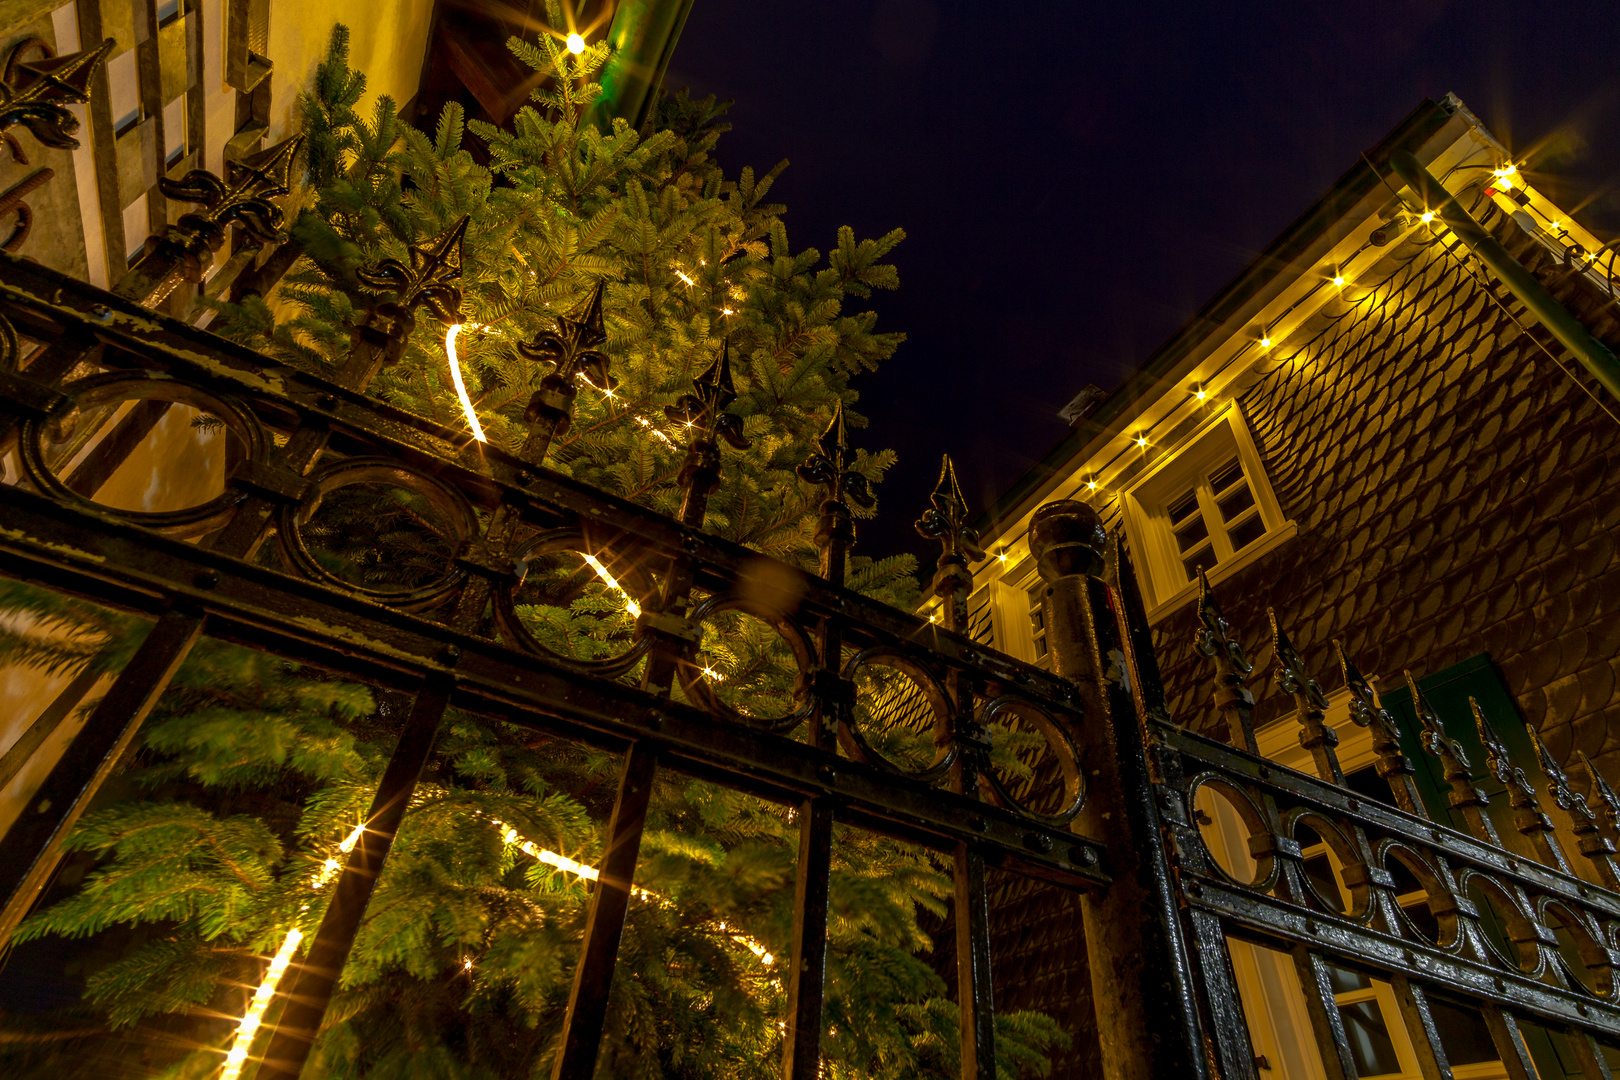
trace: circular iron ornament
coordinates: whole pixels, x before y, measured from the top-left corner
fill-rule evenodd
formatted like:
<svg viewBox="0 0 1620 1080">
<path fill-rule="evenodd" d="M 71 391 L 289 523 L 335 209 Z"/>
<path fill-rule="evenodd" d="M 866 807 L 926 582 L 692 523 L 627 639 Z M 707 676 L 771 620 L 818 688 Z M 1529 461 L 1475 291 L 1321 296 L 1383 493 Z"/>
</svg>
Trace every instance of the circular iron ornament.
<svg viewBox="0 0 1620 1080">
<path fill-rule="evenodd" d="M 378 457 L 345 458 L 318 470 L 308 477 L 316 495 L 300 505 L 287 505 L 282 508 L 278 537 L 282 553 L 288 562 L 309 578 L 401 610 L 422 612 L 446 601 L 467 574 L 453 559 L 441 576 L 425 585 L 398 589 L 379 588 L 358 584 L 331 573 L 313 556 L 302 537 L 302 527 L 309 522 L 327 496 L 344 488 L 367 484 L 401 488 L 419 496 L 442 515 L 448 527 L 444 537 L 453 550 L 459 550 L 474 528 L 474 516 L 471 506 L 459 491 L 396 460 Z"/>
<path fill-rule="evenodd" d="M 714 685 L 695 664 L 688 662 L 678 666 L 678 675 L 683 689 L 693 703 L 730 721 L 779 733 L 791 730 L 807 720 L 817 704 L 809 690 L 810 676 L 816 666 L 815 649 L 803 627 L 789 615 L 762 603 L 734 596 L 710 597 L 696 608 L 687 618 L 694 623 L 700 624 L 719 614 L 734 611 L 752 616 L 772 627 L 790 650 L 798 672 L 794 687 L 795 708 L 791 711 L 778 717 L 758 717 L 742 713 L 721 700 Z"/>
<path fill-rule="evenodd" d="M 1012 810 L 1027 818 L 1054 827 L 1065 826 L 1076 817 L 1084 804 L 1085 786 L 1077 748 L 1067 727 L 1042 706 L 1031 700 L 1009 695 L 1004 695 L 989 700 L 981 711 L 980 723 L 988 729 L 1003 712 L 1022 719 L 1038 730 L 1057 759 L 1063 782 L 1063 802 L 1059 810 L 1049 813 L 1036 810 L 1017 799 L 994 769 L 986 768 L 979 776 L 981 790 L 987 801 Z"/>
<path fill-rule="evenodd" d="M 1248 791 L 1238 787 L 1215 772 L 1204 772 L 1194 777 L 1188 788 L 1187 805 L 1191 812 L 1198 813 L 1197 798 L 1201 791 L 1207 788 L 1228 802 L 1237 813 L 1248 833 L 1245 843 L 1256 864 L 1255 877 L 1251 880 L 1245 880 L 1233 873 L 1211 849 L 1200 821 L 1199 834 L 1211 862 L 1220 874 L 1238 886 L 1264 893 L 1272 891 L 1279 875 L 1281 864 L 1275 854 L 1275 843 L 1265 815 Z M 1262 842 L 1257 846 L 1256 837 Z"/>
<path fill-rule="evenodd" d="M 176 380 L 164 372 L 105 372 L 65 384 L 60 391 L 74 403 L 69 418 L 132 401 L 157 400 L 182 405 L 219 418 L 230 432 L 242 440 L 248 460 L 263 462 L 268 441 L 258 418 L 235 400 Z M 21 428 L 18 449 L 24 474 L 39 491 L 59 501 L 86 507 L 169 536 L 183 539 L 207 534 L 225 523 L 246 495 L 228 485 L 220 495 L 193 506 L 167 511 L 140 511 L 115 508 L 73 491 L 49 468 L 45 447 L 46 436 L 61 427 L 62 420 L 32 417 Z"/>
<path fill-rule="evenodd" d="M 18 334 L 10 321 L 0 315 L 0 373 L 14 374 L 18 372 L 20 364 L 20 344 Z"/>
<path fill-rule="evenodd" d="M 1467 868 L 1458 877 L 1458 887 L 1480 913 L 1480 935 L 1491 957 L 1507 968 L 1538 979 L 1544 970 L 1545 954 L 1539 945 L 1540 932 L 1535 916 L 1523 906 L 1511 890 L 1487 873 Z M 1493 936 L 1499 932 L 1516 955 L 1510 955 Z"/>
<path fill-rule="evenodd" d="M 1387 871 L 1391 871 L 1391 861 L 1397 863 L 1415 880 L 1425 893 L 1425 904 L 1438 925 L 1438 935 L 1431 935 L 1404 908 L 1400 908 L 1402 925 L 1425 942 L 1446 950 L 1453 950 L 1461 940 L 1455 895 L 1423 853 L 1394 839 L 1386 839 L 1376 844 L 1375 855 L 1380 865 Z"/>
<path fill-rule="evenodd" d="M 928 765 L 919 770 L 908 769 L 889 760 L 870 746 L 852 709 L 839 730 L 839 743 L 849 757 L 907 778 L 933 784 L 947 774 L 960 754 L 960 747 L 947 736 L 953 729 L 953 709 L 943 684 L 923 665 L 895 646 L 880 645 L 867 648 L 854 655 L 845 664 L 840 677 L 852 682 L 858 669 L 869 666 L 891 668 L 908 678 L 926 703 L 933 717 L 932 727 L 935 733 L 935 756 Z"/>
<path fill-rule="evenodd" d="M 1325 896 L 1309 873 L 1302 873 L 1305 887 L 1323 912 L 1354 921 L 1365 921 L 1371 913 L 1371 894 L 1367 882 L 1367 869 L 1348 838 L 1337 824 L 1314 809 L 1303 807 L 1289 811 L 1282 819 L 1283 833 L 1301 844 L 1302 849 L 1314 846 L 1300 842 L 1296 834 L 1302 825 L 1314 831 L 1337 861 L 1350 897 L 1348 909 L 1339 897 Z"/>
<path fill-rule="evenodd" d="M 1615 990 L 1614 956 L 1603 943 L 1601 929 L 1582 911 L 1557 898 L 1542 898 L 1538 903 L 1540 922 L 1558 938 L 1557 954 L 1560 964 L 1575 984 L 1596 997 L 1613 999 Z"/>
<path fill-rule="evenodd" d="M 519 616 L 517 594 L 523 583 L 521 578 L 496 588 L 493 599 L 495 621 L 503 636 L 510 644 L 570 671 L 607 678 L 616 677 L 633 667 L 650 649 L 651 637 L 638 630 L 628 650 L 610 657 L 588 660 L 563 655 L 543 644 L 527 627 Z M 639 606 L 646 608 L 656 596 L 656 587 L 635 562 L 622 569 L 618 558 L 605 548 L 589 546 L 580 530 L 566 528 L 543 531 L 529 537 L 511 551 L 511 556 L 520 567 L 544 555 L 571 553 L 598 559 L 613 574 L 616 581 Z"/>
</svg>

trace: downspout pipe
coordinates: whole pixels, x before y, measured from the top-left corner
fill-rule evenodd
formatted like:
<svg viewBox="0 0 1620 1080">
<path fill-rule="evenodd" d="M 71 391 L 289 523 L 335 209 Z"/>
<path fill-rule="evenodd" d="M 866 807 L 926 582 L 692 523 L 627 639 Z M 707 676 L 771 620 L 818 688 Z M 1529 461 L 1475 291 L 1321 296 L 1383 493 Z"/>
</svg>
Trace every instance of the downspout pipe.
<svg viewBox="0 0 1620 1080">
<path fill-rule="evenodd" d="M 1391 167 L 1416 193 L 1427 209 L 1435 213 L 1456 235 L 1552 333 L 1601 384 L 1613 398 L 1620 402 L 1620 359 L 1564 307 L 1547 290 L 1504 246 L 1471 216 L 1410 151 L 1399 151 L 1390 156 Z"/>
<path fill-rule="evenodd" d="M 600 74 L 602 94 L 589 110 L 588 118 L 604 131 L 611 130 L 613 118 L 624 118 L 634 130 L 643 125 L 655 101 L 670 60 L 694 0 L 619 0 L 606 40 L 612 46 L 612 55 Z"/>
</svg>

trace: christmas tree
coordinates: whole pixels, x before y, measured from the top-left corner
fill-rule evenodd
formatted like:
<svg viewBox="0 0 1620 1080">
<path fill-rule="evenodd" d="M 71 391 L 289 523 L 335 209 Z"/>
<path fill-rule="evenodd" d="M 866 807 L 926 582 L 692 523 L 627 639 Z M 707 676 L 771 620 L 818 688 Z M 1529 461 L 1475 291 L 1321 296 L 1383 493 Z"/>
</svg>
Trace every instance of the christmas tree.
<svg viewBox="0 0 1620 1080">
<path fill-rule="evenodd" d="M 356 114 L 365 78 L 347 66 L 347 33 L 341 26 L 302 106 L 308 169 L 293 233 L 305 253 L 272 298 L 222 306 L 214 329 L 286 361 L 328 370 L 347 353 L 352 328 L 379 293 L 373 266 L 466 221 L 459 331 L 423 320 L 401 361 L 373 381 L 370 393 L 517 453 L 530 435 L 526 414 L 558 316 L 602 321 L 604 362 L 586 366 L 568 428 L 552 439 L 545 466 L 666 513 L 676 512 L 685 444 L 677 401 L 724 350 L 733 371 L 744 451 L 728 454 L 703 527 L 814 574 L 818 491 L 794 475 L 836 416 L 860 429 L 850 378 L 889 357 L 902 339 L 844 305 L 898 284 L 886 257 L 903 233 L 860 241 L 843 228 L 829 254 L 790 248 L 781 207 L 764 201 L 782 167 L 727 179 L 712 158 L 726 106 L 680 94 L 665 99 L 645 129 L 599 130 L 586 119 L 606 47 L 574 54 L 552 38 L 510 47 L 548 80 L 507 131 L 464 119 L 451 105 L 430 135 L 401 122 L 385 97 L 369 119 Z M 107 1024 L 111 1034 L 9 1048 L 8 1076 L 57 1075 L 68 1056 L 104 1053 L 129 1031 L 163 1034 L 142 1075 L 216 1076 L 266 975 L 318 924 L 334 875 L 392 749 L 405 701 L 235 646 L 204 640 L 146 723 L 139 754 L 69 842 L 87 876 L 24 924 L 16 940 L 97 936 L 83 1006 L 60 1025 Z M 306 1077 L 527 1077 L 548 1074 L 619 762 L 607 753 L 477 716 L 451 713 L 391 855 Z M 663 772 L 642 846 L 598 1075 L 620 1077 L 778 1076 L 798 832 L 792 809 Z M 926 852 L 843 827 L 834 846 L 824 1051 L 828 1078 L 955 1076 L 956 1016 L 918 916 L 947 911 L 950 879 Z M 432 535 L 432 509 L 395 489 L 352 489 L 324 504 L 303 535 L 324 569 L 359 584 L 397 589 L 434 576 L 446 553 Z M 587 660 L 619 652 L 631 626 L 630 595 L 568 554 L 536 551 L 515 614 L 524 632 L 561 655 Z M 5 586 L 0 607 L 15 613 L 0 656 L 47 671 L 70 671 L 90 660 L 114 668 L 144 630 L 139 620 L 21 586 Z M 791 712 L 796 670 L 777 637 L 759 620 L 734 612 L 713 623 L 699 658 L 715 697 L 745 716 Z M 1044 1050 L 1065 1038 L 1044 1015 L 999 1017 L 1003 1077 L 1045 1072 Z M 847 584 L 900 605 L 914 600 L 913 560 L 852 558 Z M 861 452 L 853 469 L 875 486 L 893 455 Z M 880 750 L 903 760 L 907 733 L 872 724 Z"/>
</svg>

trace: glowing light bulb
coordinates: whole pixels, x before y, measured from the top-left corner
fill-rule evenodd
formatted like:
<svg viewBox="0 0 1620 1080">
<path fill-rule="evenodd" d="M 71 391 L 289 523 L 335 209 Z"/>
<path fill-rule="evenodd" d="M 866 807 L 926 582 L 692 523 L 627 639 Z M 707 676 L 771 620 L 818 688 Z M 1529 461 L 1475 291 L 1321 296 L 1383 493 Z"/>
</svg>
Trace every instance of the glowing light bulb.
<svg viewBox="0 0 1620 1080">
<path fill-rule="evenodd" d="M 1333 283 L 1335 287 L 1343 287 L 1345 283 L 1345 278 L 1341 275 L 1336 275 L 1333 279 Z"/>
<path fill-rule="evenodd" d="M 1004 563 L 1007 561 L 1007 557 L 1005 553 L 998 553 L 996 557 L 999 562 Z"/>
<path fill-rule="evenodd" d="M 680 278 L 683 282 L 689 286 L 693 286 L 694 282 L 688 275 L 681 271 L 677 270 L 675 275 Z"/>
<path fill-rule="evenodd" d="M 1145 434 L 1137 436 L 1135 443 L 1138 448 L 1145 448 L 1148 444 L 1148 440 Z"/>
<path fill-rule="evenodd" d="M 1196 399 L 1201 401 L 1207 399 L 1207 393 L 1203 388 L 1199 388 L 1195 393 Z"/>
<path fill-rule="evenodd" d="M 705 666 L 702 670 L 703 675 L 713 681 L 718 682 L 725 682 L 725 676 L 720 672 L 711 666 Z"/>
<path fill-rule="evenodd" d="M 571 33 L 567 36 L 566 43 L 567 50 L 576 55 L 582 54 L 585 49 L 585 40 L 579 33 Z"/>
<path fill-rule="evenodd" d="M 446 334 L 445 345 L 453 384 L 475 440 L 482 443 L 487 441 L 465 386 L 455 344 L 456 339 L 463 326 L 458 323 L 449 327 Z"/>
<path fill-rule="evenodd" d="M 1550 228 L 1555 230 L 1561 228 L 1561 223 L 1555 220 L 1550 223 Z"/>
<path fill-rule="evenodd" d="M 1095 480 L 1088 480 L 1086 485 L 1088 490 L 1095 490 L 1097 487 Z"/>
<path fill-rule="evenodd" d="M 1435 216 L 1433 212 L 1426 210 L 1421 216 L 1420 221 L 1426 224 L 1432 222 Z"/>
</svg>

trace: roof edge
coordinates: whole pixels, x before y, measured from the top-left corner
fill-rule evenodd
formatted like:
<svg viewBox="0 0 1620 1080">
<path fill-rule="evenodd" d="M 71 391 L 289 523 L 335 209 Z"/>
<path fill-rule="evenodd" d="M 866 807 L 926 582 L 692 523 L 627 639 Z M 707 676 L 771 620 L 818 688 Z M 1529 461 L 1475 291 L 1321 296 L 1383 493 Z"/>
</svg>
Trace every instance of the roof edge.
<svg viewBox="0 0 1620 1080">
<path fill-rule="evenodd" d="M 1392 173 L 1388 159 L 1399 150 L 1416 151 L 1451 120 L 1461 103 L 1449 98 L 1444 103 L 1427 99 L 1359 160 L 1321 198 L 1285 228 L 1273 242 L 1132 373 L 1098 407 L 980 514 L 973 524 L 982 537 L 1018 513 L 1024 503 L 1046 483 L 1064 472 L 1066 464 L 1085 454 L 1092 443 L 1108 437 L 1108 425 L 1133 404 L 1149 394 L 1163 376 L 1239 311 L 1254 295 L 1270 284 Z"/>
</svg>

